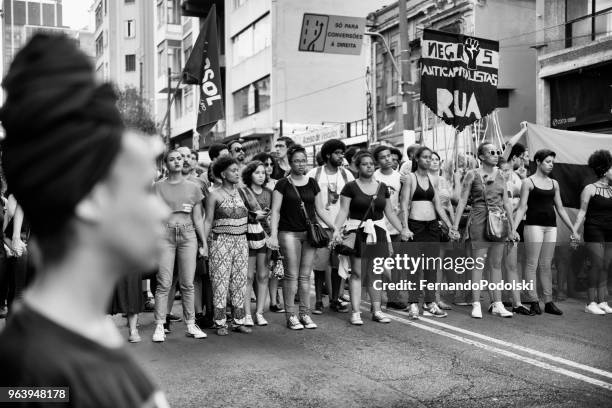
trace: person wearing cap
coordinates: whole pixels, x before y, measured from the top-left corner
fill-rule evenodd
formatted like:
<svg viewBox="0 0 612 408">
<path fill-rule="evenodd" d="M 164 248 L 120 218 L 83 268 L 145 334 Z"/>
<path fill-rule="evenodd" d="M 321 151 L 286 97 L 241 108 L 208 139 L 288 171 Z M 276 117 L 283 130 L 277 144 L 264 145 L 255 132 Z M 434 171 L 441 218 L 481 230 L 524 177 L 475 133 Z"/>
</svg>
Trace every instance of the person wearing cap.
<svg viewBox="0 0 612 408">
<path fill-rule="evenodd" d="M 168 403 L 164 395 L 126 351 L 124 340 L 106 313 L 114 286 L 123 276 L 146 271 L 154 267 L 162 224 L 169 214 L 169 209 L 150 187 L 155 173 L 155 158 L 161 151 L 161 142 L 125 129 L 116 105 L 116 96 L 111 85 L 96 83 L 94 70 L 89 58 L 67 36 L 37 33 L 15 57 L 3 82 L 7 98 L 0 115 L 6 134 L 3 144 L 3 168 L 6 180 L 29 221 L 39 254 L 39 271 L 0 335 L 0 385 L 7 387 L 68 387 L 70 407 L 167 407 Z"/>
</svg>

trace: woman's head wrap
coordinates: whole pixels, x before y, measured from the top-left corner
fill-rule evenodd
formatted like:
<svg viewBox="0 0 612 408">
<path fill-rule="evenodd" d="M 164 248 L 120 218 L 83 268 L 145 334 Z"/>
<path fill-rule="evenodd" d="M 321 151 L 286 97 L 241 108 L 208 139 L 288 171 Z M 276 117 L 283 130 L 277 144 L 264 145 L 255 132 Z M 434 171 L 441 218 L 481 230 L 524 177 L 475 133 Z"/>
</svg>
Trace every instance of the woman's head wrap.
<svg viewBox="0 0 612 408">
<path fill-rule="evenodd" d="M 64 225 L 73 215 L 76 206 L 108 172 L 120 148 L 123 123 L 116 105 L 116 96 L 110 84 L 96 84 L 94 71 L 89 57 L 79 50 L 74 41 L 63 35 L 36 34 L 16 56 L 2 84 L 6 91 L 6 101 L 0 112 L 0 116 L 6 135 L 3 145 L 3 165 L 7 183 L 29 219 L 34 232 L 40 235 L 51 235 Z"/>
</svg>

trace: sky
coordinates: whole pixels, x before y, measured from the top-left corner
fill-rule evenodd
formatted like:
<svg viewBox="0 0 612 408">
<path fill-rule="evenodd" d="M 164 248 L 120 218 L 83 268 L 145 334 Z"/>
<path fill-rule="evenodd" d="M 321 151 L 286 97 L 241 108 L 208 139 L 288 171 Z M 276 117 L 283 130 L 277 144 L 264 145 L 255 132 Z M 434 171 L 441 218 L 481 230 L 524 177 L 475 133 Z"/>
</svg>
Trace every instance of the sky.
<svg viewBox="0 0 612 408">
<path fill-rule="evenodd" d="M 92 17 L 88 11 L 93 3 L 93 0 L 62 0 L 63 10 L 63 24 L 73 29 L 81 29 L 84 27 L 89 26 L 90 32 L 93 25 L 90 21 Z"/>
</svg>

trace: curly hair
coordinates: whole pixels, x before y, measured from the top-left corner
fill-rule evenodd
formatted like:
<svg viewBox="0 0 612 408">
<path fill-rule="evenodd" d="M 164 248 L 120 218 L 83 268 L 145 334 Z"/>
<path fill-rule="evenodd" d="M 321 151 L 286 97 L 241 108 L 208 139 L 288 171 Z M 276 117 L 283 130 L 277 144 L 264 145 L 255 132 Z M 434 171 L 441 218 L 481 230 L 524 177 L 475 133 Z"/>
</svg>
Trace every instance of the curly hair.
<svg viewBox="0 0 612 408">
<path fill-rule="evenodd" d="M 242 180 L 245 186 L 250 187 L 253 182 L 252 178 L 253 174 L 260 166 L 264 166 L 264 162 L 257 160 L 253 160 L 248 163 L 245 167 L 242 172 Z M 268 181 L 268 177 L 265 173 L 265 177 L 264 186 Z M 264 168 L 264 174 L 265 172 L 265 166 Z"/>
<path fill-rule="evenodd" d="M 336 150 L 342 150 L 344 153 L 346 150 L 346 145 L 341 141 L 337 139 L 330 139 L 323 144 L 320 151 L 322 159 L 326 162 L 328 159 L 327 155 L 331 156 Z"/>
<path fill-rule="evenodd" d="M 612 168 L 612 155 L 609 150 L 605 150 L 601 149 L 603 150 L 598 150 L 591 154 L 588 160 L 588 165 L 595 173 L 598 178 L 602 178 L 609 169 Z"/>
<path fill-rule="evenodd" d="M 291 162 L 293 158 L 294 155 L 301 152 L 305 155 L 307 155 L 306 150 L 302 145 L 298 144 L 295 144 L 288 148 L 287 153 L 287 158 L 289 162 Z"/>
<path fill-rule="evenodd" d="M 217 159 L 213 165 L 212 172 L 213 170 L 213 174 L 216 178 L 221 179 L 221 173 L 222 173 L 233 164 L 238 164 L 238 161 L 228 156 L 222 156 Z"/>
</svg>

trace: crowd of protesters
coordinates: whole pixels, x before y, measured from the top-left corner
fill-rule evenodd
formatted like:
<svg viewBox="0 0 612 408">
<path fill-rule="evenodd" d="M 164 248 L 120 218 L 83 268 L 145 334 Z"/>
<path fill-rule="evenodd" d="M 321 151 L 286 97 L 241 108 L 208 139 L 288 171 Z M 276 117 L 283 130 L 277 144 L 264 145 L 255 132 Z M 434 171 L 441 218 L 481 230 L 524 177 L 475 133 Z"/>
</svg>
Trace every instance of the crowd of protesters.
<svg viewBox="0 0 612 408">
<path fill-rule="evenodd" d="M 612 260 L 612 156 L 606 150 L 594 151 L 588 163 L 598 179 L 583 188 L 579 213 L 573 223 L 561 203 L 559 183 L 550 177 L 556 154 L 550 150 L 537 151 L 533 158 L 533 174 L 529 174 L 529 157 L 524 146 L 518 144 L 503 152 L 491 142 L 481 143 L 475 156 L 461 156 L 456 164 L 443 161 L 438 153 L 425 146 L 414 145 L 407 148 L 405 162 L 398 148 L 382 145 L 371 149 L 348 147 L 340 140 L 332 139 L 323 144 L 317 157 L 318 165 L 310 168 L 306 149 L 286 137 L 279 137 L 272 153 L 259 153 L 248 162 L 241 141 L 210 145 L 208 172 L 198 165 L 198 153 L 183 147 L 168 151 L 163 156 L 163 168 L 153 189 L 171 210 L 159 255 L 159 270 L 147 275 L 133 275 L 118 282 L 108 313 L 122 313 L 127 317 L 130 343 L 142 341 L 137 328 L 138 314 L 152 308 L 155 316 L 154 342 L 164 342 L 173 322 L 185 320 L 187 337 L 206 338 L 205 329 L 214 329 L 217 334 L 251 333 L 253 326 L 268 326 L 265 312 L 285 313 L 287 328 L 294 330 L 317 328 L 311 316 L 330 312 L 349 313 L 350 324 L 361 325 L 361 287 L 367 288 L 373 322 L 390 323 L 382 308 L 405 310 L 410 320 L 423 316 L 446 317 L 453 306 L 472 306 L 471 317 L 483 318 L 481 290 L 456 291 L 452 302 L 439 290 L 375 290 L 368 268 L 363 269 L 362 259 L 390 255 L 390 242 L 415 242 L 414 251 L 429 257 L 466 254 L 487 259 L 485 267 L 474 267 L 467 276 L 436 268 L 405 275 L 394 269 L 385 271 L 385 281 L 397 282 L 404 278 L 414 283 L 478 281 L 484 278 L 493 283 L 525 280 L 534 282 L 532 290 L 489 291 L 489 314 L 504 317 L 541 315 L 540 300 L 544 301 L 544 313 L 562 315 L 553 298 L 553 267 L 558 217 L 569 230 L 572 246 L 580 241 L 580 229 L 584 222 L 584 239 L 589 261 L 586 313 L 596 314 L 612 313 L 607 303 L 607 278 Z M 5 250 L 2 255 L 6 270 L 2 287 L 9 304 L 19 295 L 33 274 L 27 254 L 28 225 L 13 195 L 8 195 L 4 220 Z M 505 238 L 491 241 L 487 236 L 488 213 L 493 210 L 505 213 L 508 226 Z M 558 274 L 557 297 L 562 300 L 575 282 Z M 312 224 L 320 225 L 327 242 L 323 246 L 312 242 L 309 232 Z M 177 288 L 182 304 L 183 317 L 171 314 Z M 433 244 L 451 240 L 466 244 L 452 248 Z M 312 276 L 315 296 L 311 305 Z M 147 292 L 155 297 L 146 302 Z"/>
</svg>

